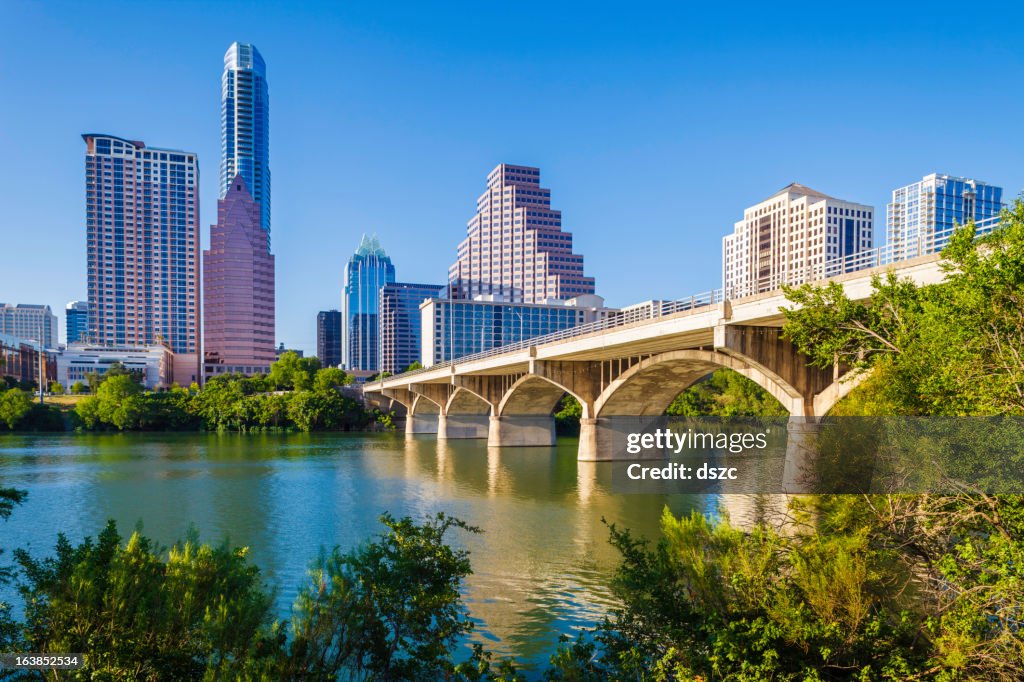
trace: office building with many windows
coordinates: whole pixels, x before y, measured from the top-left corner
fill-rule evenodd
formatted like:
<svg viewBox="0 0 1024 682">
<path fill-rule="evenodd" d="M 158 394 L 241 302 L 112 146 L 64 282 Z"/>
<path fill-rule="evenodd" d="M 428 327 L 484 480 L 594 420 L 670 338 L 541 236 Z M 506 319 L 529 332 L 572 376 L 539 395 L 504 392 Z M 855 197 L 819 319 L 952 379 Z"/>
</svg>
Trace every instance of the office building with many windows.
<svg viewBox="0 0 1024 682">
<path fill-rule="evenodd" d="M 937 252 L 943 247 L 956 226 L 965 224 L 972 220 L 978 223 L 998 219 L 1002 206 L 1002 188 L 968 178 L 932 173 L 913 183 L 893 190 L 892 201 L 887 207 L 887 242 L 895 260 Z"/>
<path fill-rule="evenodd" d="M 67 344 L 88 340 L 89 336 L 88 320 L 89 314 L 89 306 L 87 301 L 70 301 L 65 308 Z"/>
<path fill-rule="evenodd" d="M 342 318 L 340 311 L 335 310 L 321 311 L 317 314 L 317 355 L 322 367 L 337 367 L 341 365 L 342 359 L 342 336 L 341 332 Z"/>
<path fill-rule="evenodd" d="M 148 147 L 142 142 L 101 134 L 86 134 L 86 208 L 90 342 L 99 345 L 130 346 L 165 344 L 175 353 L 175 381 L 184 386 L 200 380 L 199 203 L 199 167 L 195 153 Z"/>
<path fill-rule="evenodd" d="M 226 197 L 218 201 L 218 221 L 210 230 L 210 248 L 204 252 L 203 271 L 204 315 L 204 373 L 207 377 L 225 373 L 242 373 L 248 375 L 268 372 L 275 359 L 275 260 L 269 249 L 269 233 L 260 227 L 259 208 L 250 194 L 243 178 L 239 173 Z"/>
<path fill-rule="evenodd" d="M 594 278 L 584 275 L 583 256 L 573 252 L 572 234 L 562 230 L 562 212 L 551 209 L 550 190 L 540 185 L 540 169 L 532 167 L 500 164 L 488 176 L 488 189 L 477 199 L 475 215 L 467 223 L 467 236 L 458 246 L 458 260 L 448 269 L 452 299 L 471 299 L 483 295 L 499 295 L 513 302 L 538 303 L 551 299 L 563 300 L 595 292 Z"/>
<path fill-rule="evenodd" d="M 777 289 L 784 284 L 797 284 L 858 269 L 853 261 L 854 255 L 873 248 L 873 207 L 832 197 L 794 182 L 762 202 L 744 210 L 743 219 L 735 224 L 733 233 L 723 238 L 723 278 L 726 297 L 735 298 Z"/>
<path fill-rule="evenodd" d="M 617 312 L 604 307 L 604 299 L 591 293 L 574 299 L 544 304 L 513 303 L 496 296 L 482 297 L 476 300 L 428 299 L 421 306 L 421 362 L 425 367 L 504 346 L 602 319 Z"/>
<path fill-rule="evenodd" d="M 36 304 L 16 304 L 0 303 L 0 333 L 26 340 L 41 342 L 45 348 L 58 348 L 58 320 L 48 305 Z"/>
<path fill-rule="evenodd" d="M 269 163 L 269 93 L 264 59 L 254 45 L 234 42 L 225 53 L 222 80 L 221 130 L 222 144 L 219 198 L 223 199 L 229 194 L 235 177 L 241 175 L 255 202 L 259 205 L 260 226 L 269 233 L 271 210 L 270 196 L 271 182 Z"/>
<path fill-rule="evenodd" d="M 379 371 L 394 374 L 400 373 L 416 362 L 421 362 L 421 334 L 420 305 L 428 299 L 436 299 L 442 297 L 447 286 L 409 283 L 394 283 L 385 285 L 380 291 L 379 312 Z"/>
<path fill-rule="evenodd" d="M 395 268 L 375 235 L 368 238 L 364 233 L 359 246 L 346 265 L 342 301 L 342 365 L 347 370 L 361 370 L 375 372 L 379 370 L 379 299 L 381 287 L 395 282 Z"/>
</svg>

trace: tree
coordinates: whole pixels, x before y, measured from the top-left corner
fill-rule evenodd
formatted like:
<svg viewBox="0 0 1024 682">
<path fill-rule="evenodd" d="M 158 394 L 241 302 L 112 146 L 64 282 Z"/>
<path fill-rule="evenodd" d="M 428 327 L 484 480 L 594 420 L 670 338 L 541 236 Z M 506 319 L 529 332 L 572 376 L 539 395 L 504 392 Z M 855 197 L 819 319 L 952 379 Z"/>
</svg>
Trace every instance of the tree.
<svg viewBox="0 0 1024 682">
<path fill-rule="evenodd" d="M 164 551 L 136 532 L 123 544 L 112 520 L 94 542 L 90 539 L 75 547 L 61 534 L 53 558 L 35 559 L 22 549 L 15 553 L 25 580 L 20 590 L 25 601 L 27 651 L 87 652 L 86 666 L 80 673 L 90 679 L 204 679 L 241 679 L 246 671 L 275 666 L 282 639 L 271 622 L 271 599 L 261 583 L 258 569 L 247 563 L 247 550 L 202 545 L 193 537 Z"/>
<path fill-rule="evenodd" d="M 418 370 L 423 368 L 423 366 L 419 360 L 412 362 L 409 366 L 405 368 L 404 372 L 408 372 Z"/>
<path fill-rule="evenodd" d="M 785 335 L 820 368 L 839 360 L 859 372 L 872 370 L 879 379 L 873 383 L 876 404 L 885 404 L 907 415 L 1024 414 L 1024 204 L 1019 199 L 1012 209 L 1004 211 L 1000 229 L 976 241 L 973 223 L 956 231 L 943 252 L 944 282 L 919 288 L 893 274 L 874 278 L 872 295 L 867 301 L 851 301 L 836 283 L 823 287 L 808 285 L 787 291 L 787 296 L 796 306 L 786 311 Z"/>
<path fill-rule="evenodd" d="M 112 425 L 120 430 L 141 428 L 146 412 L 146 403 L 142 386 L 129 374 L 116 374 L 112 376 L 107 376 L 99 387 L 96 396 L 98 403 L 98 415 L 101 421 Z"/>
<path fill-rule="evenodd" d="M 63 395 L 65 391 L 63 386 L 60 382 L 54 381 L 49 384 L 49 392 L 54 395 Z"/>
<path fill-rule="evenodd" d="M 337 547 L 314 564 L 310 574 L 312 583 L 299 593 L 292 622 L 292 637 L 288 667 L 283 679 L 307 679 L 344 674 L 346 679 L 426 680 L 450 678 L 455 668 L 452 655 L 459 638 L 473 630 L 460 594 L 461 581 L 472 572 L 467 551 L 454 549 L 445 543 L 445 536 L 453 527 L 475 533 L 480 530 L 442 513 L 420 525 L 407 517 L 397 520 L 385 513 L 380 520 L 389 529 L 376 540 L 344 554 Z"/>
<path fill-rule="evenodd" d="M 680 393 L 667 408 L 665 414 L 675 416 L 766 417 L 787 416 L 785 408 L 770 394 L 751 380 L 730 369 L 722 368 Z"/>
<path fill-rule="evenodd" d="M 17 388 L 12 388 L 0 393 L 0 421 L 7 425 L 8 429 L 13 430 L 18 422 L 31 411 L 31 401 L 27 393 Z"/>
<path fill-rule="evenodd" d="M 71 393 L 76 395 L 80 395 L 86 392 L 89 388 L 84 383 L 80 381 L 76 381 L 71 388 Z"/>
<path fill-rule="evenodd" d="M 0 651 L 9 651 L 14 650 L 18 636 L 18 625 L 11 616 L 11 606 L 0 600 Z M 11 514 L 14 507 L 23 502 L 27 495 L 24 491 L 0 486 L 0 521 L 5 521 Z M 11 570 L 5 566 L 0 566 L 0 586 L 8 583 L 12 576 Z M 4 548 L 0 546 L 0 555 L 4 553 Z"/>
<path fill-rule="evenodd" d="M 315 390 L 321 391 L 326 390 L 332 390 L 352 383 L 353 377 L 337 367 L 322 368 L 316 372 L 312 387 Z"/>
<path fill-rule="evenodd" d="M 308 358 L 303 358 L 293 351 L 286 351 L 271 366 L 267 379 L 270 384 L 280 390 L 284 389 L 307 390 L 312 387 L 316 371 L 320 369 L 320 360 L 314 357 Z"/>
</svg>

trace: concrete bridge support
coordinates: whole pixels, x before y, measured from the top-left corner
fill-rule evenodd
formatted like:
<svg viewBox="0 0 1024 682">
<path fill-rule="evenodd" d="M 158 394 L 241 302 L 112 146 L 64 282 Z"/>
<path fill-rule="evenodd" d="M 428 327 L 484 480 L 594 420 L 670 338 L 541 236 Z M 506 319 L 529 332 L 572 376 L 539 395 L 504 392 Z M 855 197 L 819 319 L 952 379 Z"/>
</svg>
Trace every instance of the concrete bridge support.
<svg viewBox="0 0 1024 682">
<path fill-rule="evenodd" d="M 553 416 L 543 415 L 516 414 L 518 415 L 491 416 L 489 420 L 488 441 L 488 447 L 550 447 L 556 443 L 555 422 Z"/>
</svg>

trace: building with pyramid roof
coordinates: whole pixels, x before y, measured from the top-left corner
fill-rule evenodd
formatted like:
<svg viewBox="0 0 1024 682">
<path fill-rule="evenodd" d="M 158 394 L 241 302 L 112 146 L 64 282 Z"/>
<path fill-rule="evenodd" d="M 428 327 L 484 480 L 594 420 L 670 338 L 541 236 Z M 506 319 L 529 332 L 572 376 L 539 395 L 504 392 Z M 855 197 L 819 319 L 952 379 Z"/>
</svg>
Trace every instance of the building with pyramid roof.
<svg viewBox="0 0 1024 682">
<path fill-rule="evenodd" d="M 346 264 L 342 300 L 342 365 L 346 370 L 378 372 L 380 367 L 379 348 L 379 302 L 380 290 L 386 285 L 396 282 L 395 268 L 376 235 L 368 236 L 363 234 L 359 246 Z"/>
<path fill-rule="evenodd" d="M 227 373 L 240 372 L 245 374 L 266 373 L 275 359 L 275 262 L 269 248 L 269 233 L 261 227 L 260 207 L 251 194 L 242 175 L 237 173 L 223 199 L 218 200 L 218 221 L 211 228 L 209 249 L 204 251 L 203 270 L 204 314 L 204 377 Z"/>
</svg>

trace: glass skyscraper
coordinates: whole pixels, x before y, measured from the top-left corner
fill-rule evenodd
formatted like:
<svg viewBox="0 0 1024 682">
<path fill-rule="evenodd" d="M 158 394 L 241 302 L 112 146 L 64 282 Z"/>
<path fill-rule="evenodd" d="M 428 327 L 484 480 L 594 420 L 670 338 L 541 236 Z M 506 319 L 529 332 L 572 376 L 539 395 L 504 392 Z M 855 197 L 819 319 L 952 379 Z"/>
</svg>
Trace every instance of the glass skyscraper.
<svg viewBox="0 0 1024 682">
<path fill-rule="evenodd" d="M 955 226 L 965 224 L 971 220 L 978 222 L 998 217 L 1002 208 L 1002 188 L 968 178 L 932 173 L 919 181 L 894 190 L 892 202 L 887 206 L 887 240 L 894 250 L 894 258 L 906 258 L 936 252 L 942 248 Z"/>
<path fill-rule="evenodd" d="M 345 369 L 379 372 L 379 341 L 378 336 L 379 314 L 379 296 L 382 286 L 396 282 L 395 267 L 381 246 L 376 236 L 370 237 L 363 235 L 360 245 L 347 264 L 345 270 L 345 282 L 342 299 L 342 363 Z"/>
<path fill-rule="evenodd" d="M 421 331 L 420 305 L 426 300 L 441 297 L 447 286 L 409 283 L 396 283 L 386 285 L 380 289 L 379 317 L 380 371 L 395 374 L 402 372 L 415 362 L 420 361 Z"/>
<path fill-rule="evenodd" d="M 337 309 L 327 311 L 320 311 L 317 316 L 317 355 L 322 367 L 338 367 L 341 363 L 342 348 L 341 335 L 341 314 Z"/>
<path fill-rule="evenodd" d="M 87 340 L 89 336 L 88 331 L 88 318 L 89 306 L 87 301 L 72 301 L 67 304 L 65 313 L 66 317 L 67 343 L 70 344 Z"/>
<path fill-rule="evenodd" d="M 222 109 L 221 113 L 222 145 L 219 198 L 225 199 L 237 174 L 241 175 L 254 200 L 260 207 L 260 225 L 265 231 L 270 231 L 270 197 L 271 181 L 269 163 L 269 101 L 265 62 L 254 45 L 234 42 L 224 55 L 224 70 L 222 78 Z"/>
</svg>

